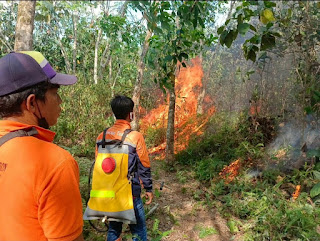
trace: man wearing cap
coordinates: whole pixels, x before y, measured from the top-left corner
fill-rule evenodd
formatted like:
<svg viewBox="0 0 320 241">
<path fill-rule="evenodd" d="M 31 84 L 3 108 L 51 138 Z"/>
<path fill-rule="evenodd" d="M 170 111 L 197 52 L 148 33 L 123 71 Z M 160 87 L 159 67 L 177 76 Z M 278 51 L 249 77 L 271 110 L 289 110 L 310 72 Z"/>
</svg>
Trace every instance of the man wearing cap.
<svg viewBox="0 0 320 241">
<path fill-rule="evenodd" d="M 78 79 L 74 76 L 56 73 L 41 53 L 33 51 L 20 52 L 11 53 L 0 59 L 0 202 L 0 240 L 83 240 L 82 233 L 82 204 L 79 189 L 79 168 L 73 157 L 65 150 L 52 143 L 55 133 L 49 130 L 50 126 L 55 125 L 61 111 L 60 105 L 62 101 L 57 91 L 60 85 L 73 85 Z"/>
</svg>

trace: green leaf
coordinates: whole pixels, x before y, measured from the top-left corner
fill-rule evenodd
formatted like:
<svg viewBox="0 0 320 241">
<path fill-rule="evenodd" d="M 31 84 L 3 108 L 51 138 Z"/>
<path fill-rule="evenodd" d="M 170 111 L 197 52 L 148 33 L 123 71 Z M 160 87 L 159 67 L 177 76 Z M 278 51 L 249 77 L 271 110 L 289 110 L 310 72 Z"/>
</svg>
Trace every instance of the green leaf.
<svg viewBox="0 0 320 241">
<path fill-rule="evenodd" d="M 243 14 L 239 14 L 237 17 L 237 21 L 239 24 L 243 23 Z"/>
<path fill-rule="evenodd" d="M 157 188 L 156 190 L 155 188 L 155 195 L 158 199 L 160 197 L 160 193 Z"/>
<path fill-rule="evenodd" d="M 250 29 L 256 32 L 257 31 L 255 27 L 252 25 L 250 25 Z"/>
<path fill-rule="evenodd" d="M 204 28 L 205 28 L 204 20 L 202 18 L 198 18 L 198 21 L 201 27 Z"/>
<path fill-rule="evenodd" d="M 161 1 L 161 5 L 162 9 L 164 9 L 169 10 L 170 8 L 170 2 L 165 1 Z"/>
<path fill-rule="evenodd" d="M 165 63 L 166 62 L 168 62 L 172 61 L 173 57 L 174 56 L 168 55 L 164 58 Z"/>
<path fill-rule="evenodd" d="M 243 36 L 247 33 L 250 28 L 251 25 L 247 23 L 240 23 L 238 26 L 238 30 L 241 35 Z"/>
<path fill-rule="evenodd" d="M 188 59 L 188 54 L 184 53 L 180 53 L 179 58 L 181 55 L 182 58 L 187 59 Z"/>
<path fill-rule="evenodd" d="M 236 38 L 238 34 L 238 31 L 236 30 L 230 30 L 226 37 L 225 36 L 225 40 L 224 42 L 227 47 L 230 48 L 231 45 Z"/>
<path fill-rule="evenodd" d="M 220 44 L 223 45 L 225 44 L 225 39 L 228 33 L 227 29 L 226 31 L 225 29 L 220 36 Z"/>
<path fill-rule="evenodd" d="M 320 92 L 316 90 L 314 90 L 314 94 L 313 98 L 318 101 L 320 100 Z"/>
<path fill-rule="evenodd" d="M 276 7 L 276 3 L 269 1 L 264 1 L 264 5 L 269 8 Z"/>
<path fill-rule="evenodd" d="M 307 153 L 307 157 L 320 157 L 320 149 L 310 149 L 312 150 L 308 150 Z"/>
<path fill-rule="evenodd" d="M 161 21 L 161 27 L 167 30 L 171 29 L 170 28 L 170 26 L 167 22 L 163 21 L 162 23 Z"/>
<path fill-rule="evenodd" d="M 185 67 L 187 67 L 185 63 L 183 62 L 182 61 L 182 66 Z"/>
<path fill-rule="evenodd" d="M 256 72 L 253 70 L 246 72 L 247 77 L 248 76 Z M 264 147 L 264 144 L 262 143 L 258 143 L 256 147 Z"/>
<path fill-rule="evenodd" d="M 237 227 L 235 222 L 231 220 L 227 222 L 227 224 L 229 228 L 231 233 L 235 233 L 239 232 L 239 231 L 238 227 Z"/>
<path fill-rule="evenodd" d="M 311 106 L 308 106 L 304 108 L 304 109 L 307 115 L 308 114 L 312 114 L 314 112 Z"/>
<path fill-rule="evenodd" d="M 198 17 L 199 12 L 198 7 L 196 4 L 194 7 L 194 14 L 193 27 L 196 28 L 197 27 Z"/>
<path fill-rule="evenodd" d="M 260 51 L 263 51 L 271 48 L 275 46 L 275 38 L 272 34 L 268 33 L 262 36 L 261 41 Z"/>
<path fill-rule="evenodd" d="M 277 32 L 272 32 L 272 36 L 273 35 L 276 37 L 280 38 L 281 36 L 281 34 Z"/>
<path fill-rule="evenodd" d="M 254 62 L 256 61 L 256 52 L 252 49 L 250 49 L 246 56 L 247 61 L 248 59 Z"/>
<path fill-rule="evenodd" d="M 223 32 L 225 28 L 224 24 L 223 26 L 219 27 L 217 31 L 217 32 L 220 36 L 222 32 Z"/>
<path fill-rule="evenodd" d="M 318 171 L 313 171 L 314 179 L 319 180 L 320 180 L 320 172 Z"/>
<path fill-rule="evenodd" d="M 193 27 L 196 28 L 197 26 L 197 18 L 194 18 L 192 22 L 193 23 Z"/>
<path fill-rule="evenodd" d="M 260 36 L 258 35 L 254 35 L 253 37 L 249 39 L 249 42 L 253 44 L 259 44 L 261 40 L 260 41 Z"/>
<path fill-rule="evenodd" d="M 320 183 L 318 183 L 314 186 L 313 187 L 310 191 L 310 195 L 312 199 L 313 198 L 320 194 Z"/>
</svg>

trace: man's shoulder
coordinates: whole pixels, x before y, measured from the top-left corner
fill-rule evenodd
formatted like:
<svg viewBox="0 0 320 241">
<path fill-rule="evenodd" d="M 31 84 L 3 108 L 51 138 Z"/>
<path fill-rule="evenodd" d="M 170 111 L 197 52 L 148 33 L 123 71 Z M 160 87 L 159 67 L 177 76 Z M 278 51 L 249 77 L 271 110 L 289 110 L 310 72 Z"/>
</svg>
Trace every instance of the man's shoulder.
<svg viewBox="0 0 320 241">
<path fill-rule="evenodd" d="M 35 137 L 22 137 L 20 138 L 14 138 L 17 140 L 13 140 L 12 144 L 17 144 L 15 145 L 19 146 L 19 150 L 24 150 L 23 152 L 27 154 L 30 158 L 36 160 L 40 159 L 41 160 L 45 159 L 46 161 L 45 162 L 49 163 L 49 162 L 53 164 L 58 165 L 65 161 L 73 161 L 74 159 L 70 153 L 66 150 L 54 143 L 42 140 Z"/>
<path fill-rule="evenodd" d="M 144 143 L 144 138 L 142 133 L 138 131 L 132 131 L 128 134 L 127 139 L 128 139 L 133 143 L 136 145 L 137 145 L 142 142 Z"/>
<path fill-rule="evenodd" d="M 128 137 L 131 137 L 137 139 L 144 139 L 143 134 L 142 133 L 138 131 L 132 130 L 128 135 Z"/>
</svg>

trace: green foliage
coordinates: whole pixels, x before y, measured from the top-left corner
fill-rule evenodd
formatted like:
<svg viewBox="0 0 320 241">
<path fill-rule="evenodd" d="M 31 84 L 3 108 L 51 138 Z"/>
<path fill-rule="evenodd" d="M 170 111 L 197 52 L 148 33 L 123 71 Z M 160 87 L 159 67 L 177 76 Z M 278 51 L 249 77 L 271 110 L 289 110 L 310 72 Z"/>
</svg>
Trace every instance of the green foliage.
<svg viewBox="0 0 320 241">
<path fill-rule="evenodd" d="M 177 177 L 180 183 L 184 184 L 185 183 L 188 181 L 188 173 L 185 171 L 178 171 L 177 173 Z"/>
<path fill-rule="evenodd" d="M 172 82 L 174 79 L 175 68 L 178 61 L 186 68 L 184 61 L 186 61 L 204 47 L 204 44 L 210 45 L 214 39 L 213 35 L 206 35 L 205 30 L 204 32 L 206 22 L 212 20 L 210 15 L 209 6 L 212 8 L 216 8 L 218 4 L 202 1 L 193 2 L 189 1 L 179 2 L 175 1 L 171 2 L 165 2 L 153 1 L 151 2 L 132 2 L 133 6 L 141 11 L 147 20 L 147 26 L 149 30 L 154 33 L 150 40 L 150 45 L 148 55 L 148 64 L 158 72 L 155 79 L 155 82 L 159 82 L 162 88 L 172 88 Z"/>
<path fill-rule="evenodd" d="M 230 232 L 234 234 L 235 233 L 239 232 L 239 230 L 235 221 L 231 220 L 229 220 L 227 224 L 230 230 Z"/>
<path fill-rule="evenodd" d="M 104 129 L 112 124 L 113 120 L 109 104 L 111 99 L 110 92 L 105 91 L 105 87 L 103 84 L 99 85 L 94 85 L 88 86 L 80 82 L 73 86 L 63 87 L 59 90 L 63 103 L 61 104 L 62 112 L 57 125 L 53 127 L 53 131 L 57 132 L 55 141 L 62 145 L 70 148 L 76 155 L 83 156 L 94 156 L 95 145 L 95 141 L 97 137 Z M 109 117 L 105 116 L 107 112 Z"/>
<path fill-rule="evenodd" d="M 310 196 L 313 198 L 319 195 L 320 195 L 320 183 L 318 183 L 314 186 L 313 187 L 310 192 Z"/>
<path fill-rule="evenodd" d="M 242 223 L 238 225 L 229 223 L 229 227 L 235 231 L 239 229 L 245 232 L 246 240 L 269 240 L 267 239 L 276 240 L 295 240 L 299 238 L 303 240 L 315 240 L 320 237 L 316 230 L 319 219 L 319 209 L 308 204 L 306 193 L 302 193 L 295 203 L 285 197 L 278 184 L 274 185 L 264 182 L 259 182 L 255 184 L 251 182 L 246 182 L 245 179 L 237 179 L 240 181 L 231 186 L 228 192 L 222 192 L 217 198 L 223 203 L 222 208 L 222 212 L 226 216 L 234 216 L 241 219 Z M 289 181 L 284 179 L 284 182 Z"/>
<path fill-rule="evenodd" d="M 152 229 L 150 230 L 149 234 L 153 241 L 159 241 L 166 237 L 167 236 L 173 231 L 171 230 L 165 231 L 163 232 L 159 230 L 159 226 L 160 222 L 159 219 L 155 219 L 153 225 Z"/>
<path fill-rule="evenodd" d="M 239 33 L 243 36 L 247 36 L 247 34 L 250 30 L 251 33 L 248 38 L 245 42 L 243 46 L 244 53 L 246 59 L 255 62 L 259 51 L 264 51 L 272 48 L 276 45 L 275 39 L 275 35 L 279 35 L 273 31 L 273 28 L 275 19 L 273 14 L 273 10 L 272 8 L 276 7 L 276 3 L 267 1 L 262 1 L 258 2 L 252 1 L 243 1 L 236 9 L 236 10 L 231 18 L 226 20 L 225 24 L 219 28 L 217 33 L 220 35 L 220 44 L 228 47 L 229 48 L 236 39 Z M 264 24 L 261 26 L 254 26 L 250 20 L 256 16 L 260 16 L 260 21 Z M 235 26 L 235 22 L 236 24 L 236 29 Z"/>
<path fill-rule="evenodd" d="M 209 185 L 208 181 L 211 180 L 210 187 L 196 190 L 193 194 L 193 198 L 198 201 L 205 200 L 207 205 L 218 207 L 222 215 L 229 219 L 228 225 L 231 233 L 243 232 L 246 240 L 316 240 L 320 238 L 317 228 L 320 218 L 319 214 L 320 192 L 318 180 L 319 172 L 307 165 L 301 170 L 297 170 L 290 174 L 285 174 L 277 169 L 268 169 L 264 171 L 257 177 L 250 177 L 245 174 L 246 167 L 242 166 L 242 171 L 233 182 L 228 184 L 217 176 L 223 167 L 239 157 L 252 157 L 254 161 L 262 157 L 264 149 L 259 143 L 262 133 L 256 133 L 254 137 L 247 139 L 248 123 L 243 116 L 233 121 L 223 121 L 220 115 L 210 121 L 210 131 L 198 142 L 190 144 L 188 149 L 176 156 L 179 163 L 194 169 L 196 178 L 203 182 L 204 186 Z M 302 186 L 302 193 L 295 201 L 291 198 L 297 184 Z M 314 204 L 309 204 L 312 197 Z M 310 198 L 308 195 L 310 190 Z"/>
<path fill-rule="evenodd" d="M 217 176 L 224 166 L 229 164 L 238 158 L 245 159 L 249 157 L 256 158 L 260 157 L 264 146 L 258 142 L 262 140 L 259 136 L 262 134 L 260 132 L 253 134 L 250 140 L 247 140 L 247 127 L 249 124 L 245 118 L 237 120 L 231 124 L 227 120 L 222 121 L 223 125 L 218 127 L 216 124 L 216 117 L 219 121 L 220 119 L 219 115 L 212 118 L 207 125 L 210 126 L 217 126 L 212 131 L 214 134 L 208 132 L 201 140 L 195 140 L 191 141 L 187 149 L 177 154 L 176 157 L 177 162 L 183 165 L 191 165 L 195 170 L 198 180 L 207 181 Z"/>
<path fill-rule="evenodd" d="M 211 227 L 200 226 L 195 228 L 198 230 L 199 230 L 199 238 L 201 239 L 206 238 L 206 237 L 214 234 L 218 234 L 218 232 L 215 228 Z"/>
<path fill-rule="evenodd" d="M 160 145 L 162 143 L 166 140 L 166 128 L 158 128 L 148 127 L 146 134 L 146 143 L 148 148 Z"/>
<path fill-rule="evenodd" d="M 300 97 L 303 101 L 303 106 L 306 114 L 316 113 L 320 113 L 319 105 L 320 101 L 319 77 L 318 73 L 313 66 L 318 64 L 318 60 L 315 52 L 311 50 L 310 46 L 318 46 L 320 29 L 318 23 L 320 18 L 318 2 L 299 1 L 281 1 L 277 2 L 273 1 L 242 1 L 237 7 L 233 13 L 217 31 L 220 39 L 220 44 L 229 47 L 234 43 L 240 33 L 246 39 L 242 46 L 243 52 L 246 60 L 250 60 L 258 65 L 264 65 L 269 57 L 267 52 L 274 52 L 277 56 L 281 56 L 291 50 L 295 51 L 299 50 L 301 54 L 296 57 L 296 67 L 297 79 L 302 85 L 302 89 Z M 260 21 L 256 21 L 258 17 Z"/>
</svg>

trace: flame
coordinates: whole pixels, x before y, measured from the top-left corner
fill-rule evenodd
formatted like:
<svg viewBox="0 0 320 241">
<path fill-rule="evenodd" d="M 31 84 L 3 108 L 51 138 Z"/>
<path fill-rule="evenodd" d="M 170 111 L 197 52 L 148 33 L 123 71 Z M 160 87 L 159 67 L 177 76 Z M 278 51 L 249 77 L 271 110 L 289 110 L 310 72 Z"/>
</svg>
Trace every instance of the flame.
<svg viewBox="0 0 320 241">
<path fill-rule="evenodd" d="M 292 195 L 293 199 L 296 200 L 299 196 L 301 192 L 301 185 L 297 185 L 295 191 Z"/>
<path fill-rule="evenodd" d="M 261 113 L 261 111 L 262 101 L 260 100 L 256 101 L 252 101 L 250 104 L 249 114 L 252 116 L 255 116 Z"/>
<path fill-rule="evenodd" d="M 210 97 L 206 95 L 203 102 L 203 108 L 205 108 L 205 115 L 197 116 L 198 97 L 202 87 L 203 70 L 201 64 L 201 59 L 197 57 L 191 60 L 192 65 L 185 68 L 181 68 L 176 80 L 175 95 L 176 93 L 175 126 L 175 131 L 174 135 L 175 143 L 175 153 L 185 149 L 188 145 L 191 138 L 203 134 L 203 128 L 208 121 L 211 115 L 216 111 L 212 104 L 213 102 Z M 165 103 L 159 103 L 159 106 L 145 115 L 141 122 L 141 132 L 146 134 L 148 128 L 153 128 L 158 129 L 167 127 L 169 98 L 168 96 Z M 166 147 L 166 143 L 165 142 L 148 150 L 150 154 L 163 151 Z M 163 96 L 158 99 L 161 100 L 165 100 Z"/>
<path fill-rule="evenodd" d="M 240 159 L 237 159 L 237 160 L 233 162 L 228 166 L 224 167 L 220 173 L 219 174 L 220 177 L 226 181 L 226 183 L 229 183 L 234 180 L 234 178 L 238 175 L 241 164 L 240 166 Z"/>
</svg>

